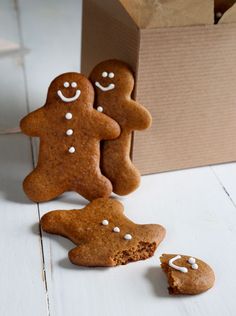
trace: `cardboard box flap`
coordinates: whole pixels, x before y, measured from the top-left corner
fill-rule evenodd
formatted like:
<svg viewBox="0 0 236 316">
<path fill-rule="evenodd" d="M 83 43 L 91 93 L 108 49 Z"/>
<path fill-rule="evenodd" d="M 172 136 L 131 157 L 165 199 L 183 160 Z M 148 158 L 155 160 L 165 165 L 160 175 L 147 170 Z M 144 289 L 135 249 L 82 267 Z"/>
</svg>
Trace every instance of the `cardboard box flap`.
<svg viewBox="0 0 236 316">
<path fill-rule="evenodd" d="M 222 24 L 225 23 L 235 23 L 236 21 L 236 4 L 234 4 L 231 8 L 226 11 L 220 19 L 218 23 Z"/>
<path fill-rule="evenodd" d="M 139 28 L 144 29 L 163 27 L 202 25 L 214 24 L 214 0 L 147 0 L 119 0 L 120 2 Z"/>
</svg>

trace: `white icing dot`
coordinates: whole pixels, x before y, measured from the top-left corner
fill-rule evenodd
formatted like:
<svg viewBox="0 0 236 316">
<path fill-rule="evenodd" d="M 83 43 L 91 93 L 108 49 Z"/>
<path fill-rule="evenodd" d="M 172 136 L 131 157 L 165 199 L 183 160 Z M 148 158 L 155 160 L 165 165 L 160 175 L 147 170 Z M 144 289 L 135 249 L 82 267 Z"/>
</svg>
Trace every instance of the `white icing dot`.
<svg viewBox="0 0 236 316">
<path fill-rule="evenodd" d="M 112 72 L 110 72 L 108 76 L 110 77 L 108 78 L 114 78 L 114 73 Z"/>
<path fill-rule="evenodd" d="M 69 82 L 64 82 L 64 87 L 67 88 L 69 87 Z"/>
<path fill-rule="evenodd" d="M 103 107 L 102 106 L 98 106 L 97 109 L 98 112 L 103 112 Z"/>
<path fill-rule="evenodd" d="M 131 240 L 132 239 L 132 235 L 130 234 L 125 234 L 124 237 L 125 240 Z"/>
<path fill-rule="evenodd" d="M 188 259 L 188 263 L 193 264 L 196 262 L 196 259 L 191 257 Z"/>
<path fill-rule="evenodd" d="M 68 129 L 66 132 L 67 137 L 68 136 L 71 136 L 73 134 L 73 130 L 72 129 Z"/>
<path fill-rule="evenodd" d="M 221 18 L 222 17 L 222 13 L 221 12 L 217 12 L 216 15 L 217 18 Z"/>
<path fill-rule="evenodd" d="M 107 72 L 103 72 L 102 74 L 102 78 L 103 76 L 104 78 L 108 76 L 108 73 Z"/>
<path fill-rule="evenodd" d="M 198 268 L 198 264 L 195 263 L 191 265 L 191 268 L 195 270 L 199 269 Z"/>
<path fill-rule="evenodd" d="M 71 85 L 71 87 L 76 88 L 77 87 L 77 83 L 76 82 L 72 82 Z"/>
<path fill-rule="evenodd" d="M 66 112 L 65 118 L 68 120 L 72 119 L 72 113 L 68 112 L 67 114 Z"/>
<path fill-rule="evenodd" d="M 119 233 L 120 232 L 120 228 L 118 227 L 114 227 L 113 230 L 113 232 Z"/>
<path fill-rule="evenodd" d="M 109 223 L 109 221 L 105 219 L 102 221 L 102 225 L 107 226 Z"/>
<path fill-rule="evenodd" d="M 69 153 L 74 153 L 75 151 L 75 147 L 72 146 L 68 149 Z"/>
</svg>

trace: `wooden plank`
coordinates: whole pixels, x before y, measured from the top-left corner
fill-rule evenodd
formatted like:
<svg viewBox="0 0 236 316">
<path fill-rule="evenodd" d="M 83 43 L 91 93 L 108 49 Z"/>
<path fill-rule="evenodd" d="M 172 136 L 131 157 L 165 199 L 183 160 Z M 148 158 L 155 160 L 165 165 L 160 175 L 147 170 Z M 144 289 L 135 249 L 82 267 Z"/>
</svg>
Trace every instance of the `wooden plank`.
<svg viewBox="0 0 236 316">
<path fill-rule="evenodd" d="M 236 304 L 232 294 L 236 289 L 236 284 L 231 279 L 234 269 L 234 263 L 235 255 L 233 250 L 236 246 L 236 215 L 235 208 L 219 184 L 209 167 L 208 167 L 183 171 L 166 173 L 143 177 L 141 186 L 138 191 L 129 197 L 120 199 L 124 202 L 126 209 L 126 214 L 135 221 L 141 223 L 162 223 L 167 229 L 167 237 L 153 258 L 144 262 L 134 263 L 127 266 L 107 269 L 89 269 L 72 266 L 67 257 L 67 251 L 73 247 L 72 243 L 60 237 L 45 234 L 46 254 L 47 259 L 46 266 L 51 272 L 51 286 L 55 315 L 75 315 L 78 311 L 84 315 L 156 315 L 157 311 L 161 315 L 174 313 L 176 315 L 234 315 Z M 163 252 L 188 254 L 204 259 L 214 268 L 216 275 L 216 284 L 214 288 L 203 295 L 190 297 L 169 297 L 166 289 L 167 285 L 163 274 L 160 270 L 158 256 Z M 76 205 L 76 194 L 68 194 L 58 200 L 42 205 L 43 213 L 52 209 L 73 209 Z M 85 201 L 79 198 L 77 207 L 82 207 Z"/>
<path fill-rule="evenodd" d="M 219 182 L 222 186 L 226 193 L 235 205 L 236 205 L 236 188 L 235 184 L 236 178 L 236 163 L 232 163 L 228 164 L 224 164 L 213 166 L 212 165 L 212 169 Z"/>
<path fill-rule="evenodd" d="M 18 315 L 30 316 L 35 315 L 42 316 L 48 314 L 46 296 L 44 273 L 44 268 L 42 260 L 41 241 L 38 228 L 38 212 L 37 205 L 28 201 L 23 192 L 21 183 L 24 177 L 29 171 L 32 165 L 32 158 L 31 147 L 28 139 L 22 135 L 0 135 L 0 144 L 1 148 L 0 161 L 0 228 L 1 232 L 0 249 L 1 256 L 0 260 L 1 272 L 0 292 L 1 296 L 0 315 Z M 0 90 L 0 130 L 18 126 L 19 119 L 26 114 L 27 110 L 24 79 L 22 65 L 22 58 L 15 56 L 5 57 L 0 59 L 0 77 L 1 81 Z M 18 26 L 17 21 L 17 12 L 15 6 L 15 1 L 1 0 L 0 11 L 0 37 L 18 44 L 20 43 Z"/>
<path fill-rule="evenodd" d="M 0 59 L 0 83 L 1 81 L 0 90 L 1 94 L 0 105 L 0 128 L 1 130 L 18 126 L 19 118 L 26 113 L 26 108 L 24 92 L 24 87 L 22 67 L 21 57 L 15 55 L 8 58 L 6 57 Z M 14 6 L 14 1 L 2 0 L 0 8 L 0 37 L 13 42 L 14 43 L 19 44 L 19 36 L 17 22 L 16 12 Z"/>
<path fill-rule="evenodd" d="M 216 272 L 217 278 L 216 288 L 202 296 L 187 298 L 169 298 L 165 289 L 166 285 L 157 263 L 157 257 L 148 261 L 114 269 L 84 269 L 71 266 L 65 258 L 65 253 L 72 245 L 57 237 L 51 238 L 53 245 L 52 249 L 54 289 L 56 296 L 56 301 L 60 302 L 62 297 L 69 297 L 57 306 L 57 315 L 73 315 L 73 310 L 79 309 L 84 311 L 84 315 L 92 314 L 96 311 L 96 315 L 119 315 L 123 313 L 134 315 L 144 314 L 155 315 L 157 310 L 162 314 L 191 315 L 220 315 L 224 313 L 232 316 L 236 305 L 228 293 L 234 293 L 235 285 L 230 282 L 230 276 L 234 269 L 233 255 L 231 249 L 235 249 L 235 237 L 236 231 L 232 224 L 236 218 L 234 208 L 211 172 L 209 168 L 203 168 L 186 171 L 156 175 L 143 178 L 142 187 L 131 197 L 124 200 L 127 210 L 127 214 L 133 219 L 139 222 L 156 222 L 164 224 L 167 228 L 168 232 L 166 240 L 160 248 L 159 252 L 178 252 L 200 257 L 211 263 Z M 222 273 L 222 261 L 227 263 L 227 269 Z M 56 288 L 63 282 L 63 294 Z M 63 304 L 63 312 L 59 313 Z M 91 307 L 90 301 L 95 302 Z M 62 268 L 67 271 L 61 273 Z"/>
<path fill-rule="evenodd" d="M 47 307 L 43 266 L 41 248 L 41 244 L 38 227 L 38 214 L 37 205 L 29 201 L 23 192 L 21 183 L 25 175 L 30 171 L 32 163 L 31 156 L 31 151 L 28 139 L 22 135 L 5 135 L 0 137 L 0 145 L 1 149 L 0 162 L 0 229 L 1 233 L 0 246 L 1 259 L 0 257 L 1 274 L 0 291 L 1 296 L 0 315 L 10 315 L 29 316 L 36 315 L 40 316 L 47 315 Z"/>
</svg>

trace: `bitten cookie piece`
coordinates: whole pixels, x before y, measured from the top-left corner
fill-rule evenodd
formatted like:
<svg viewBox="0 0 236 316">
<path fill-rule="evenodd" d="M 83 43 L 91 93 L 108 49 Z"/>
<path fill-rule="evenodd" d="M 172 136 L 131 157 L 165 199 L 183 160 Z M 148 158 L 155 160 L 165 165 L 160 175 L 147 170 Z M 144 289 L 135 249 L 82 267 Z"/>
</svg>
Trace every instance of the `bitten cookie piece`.
<svg viewBox="0 0 236 316">
<path fill-rule="evenodd" d="M 132 131 L 137 130 L 143 130 L 148 128 L 151 124 L 151 115 L 143 106 L 132 99 L 131 95 L 134 88 L 134 79 L 133 74 L 129 66 L 123 62 L 116 60 L 108 60 L 97 65 L 93 70 L 90 76 L 90 79 L 94 86 L 95 90 L 95 102 L 94 106 L 98 111 L 106 114 L 117 122 L 121 128 L 121 134 L 115 141 L 104 141 L 101 153 L 101 166 L 102 172 L 112 183 L 114 192 L 119 195 L 126 195 L 138 188 L 140 181 L 140 173 L 132 163 L 130 158 L 131 150 L 131 143 Z"/>
<path fill-rule="evenodd" d="M 165 230 L 162 226 L 154 224 L 146 225 L 139 225 L 132 222 L 123 214 L 124 209 L 121 203 L 116 200 L 102 198 L 93 201 L 83 209 L 63 211 L 52 211 L 44 215 L 41 220 L 41 226 L 43 230 L 49 233 L 58 234 L 67 238 L 73 242 L 78 246 L 69 252 L 69 258 L 72 263 L 82 266 L 102 266 L 106 267 L 126 264 L 130 262 L 147 259 L 153 255 L 158 245 L 163 239 L 165 235 Z"/>
<path fill-rule="evenodd" d="M 211 267 L 207 264 L 201 260 L 196 258 L 184 255 L 168 254 L 163 254 L 160 258 L 162 270 L 166 273 L 169 286 L 169 294 L 199 294 L 206 291 L 212 287 L 213 287 L 215 279 L 214 273 Z"/>
<path fill-rule="evenodd" d="M 99 167 L 100 161 L 100 140 L 105 139 L 112 139 L 118 137 L 120 133 L 120 127 L 116 122 L 107 116 L 97 111 L 93 108 L 94 96 L 94 91 L 92 85 L 87 78 L 78 73 L 66 73 L 59 76 L 53 80 L 49 88 L 46 103 L 43 107 L 29 114 L 21 120 L 20 126 L 23 132 L 27 135 L 40 137 L 40 141 L 39 156 L 37 165 L 33 172 L 28 175 L 24 181 L 23 186 L 25 192 L 30 199 L 37 202 L 41 202 L 51 200 L 66 191 L 76 191 L 89 200 L 101 197 L 109 197 L 112 191 L 112 186 L 110 181 L 102 175 Z"/>
</svg>

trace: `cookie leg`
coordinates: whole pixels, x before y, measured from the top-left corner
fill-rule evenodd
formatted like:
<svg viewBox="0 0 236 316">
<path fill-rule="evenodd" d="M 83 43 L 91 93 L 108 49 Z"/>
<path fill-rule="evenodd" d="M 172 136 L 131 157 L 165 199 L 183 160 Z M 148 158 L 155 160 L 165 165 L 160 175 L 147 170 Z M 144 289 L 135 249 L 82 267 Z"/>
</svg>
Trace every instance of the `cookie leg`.
<svg viewBox="0 0 236 316">
<path fill-rule="evenodd" d="M 111 195 L 112 191 L 112 185 L 110 181 L 105 177 L 102 175 L 98 176 L 95 176 L 90 178 L 84 179 L 84 181 L 80 183 L 76 191 L 84 197 L 90 201 L 91 201 L 98 198 L 107 198 Z"/>
<path fill-rule="evenodd" d="M 121 164 L 120 160 L 117 165 L 118 165 L 114 176 L 112 180 L 111 180 L 113 187 L 113 192 L 119 195 L 125 195 L 129 194 L 137 189 L 140 183 L 140 175 L 139 171 L 135 168 L 131 161 L 125 161 Z"/>
<path fill-rule="evenodd" d="M 113 141 L 105 141 L 102 148 L 101 162 L 101 166 L 102 172 L 111 182 L 113 187 L 113 192 L 119 195 L 126 195 L 136 190 L 140 183 L 140 174 L 133 164 L 130 158 L 131 138 L 131 134 L 129 133 L 127 134 L 123 131 L 119 138 Z"/>
<path fill-rule="evenodd" d="M 55 177 L 49 176 L 49 172 L 41 172 L 36 169 L 26 177 L 23 183 L 23 187 L 24 191 L 29 198 L 33 201 L 36 202 L 43 202 L 51 200 L 60 195 L 64 192 L 63 188 L 55 181 Z"/>
<path fill-rule="evenodd" d="M 137 170 L 129 159 L 123 160 L 118 157 L 119 158 L 113 157 L 112 159 L 108 157 L 107 156 L 103 162 L 102 171 L 107 178 L 111 181 L 113 188 L 113 192 L 119 195 L 126 195 L 136 190 L 138 187 L 140 183 L 140 174 L 138 170 Z M 112 160 L 112 164 L 110 163 Z"/>
<path fill-rule="evenodd" d="M 73 249 L 69 251 L 68 255 L 71 262 L 76 265 L 80 266 L 95 267 L 108 267 L 113 266 L 116 264 L 115 263 L 109 255 L 107 250 L 105 250 L 100 247 L 98 249 L 98 245 L 94 245 L 91 243 L 92 244 L 82 245 Z"/>
</svg>

